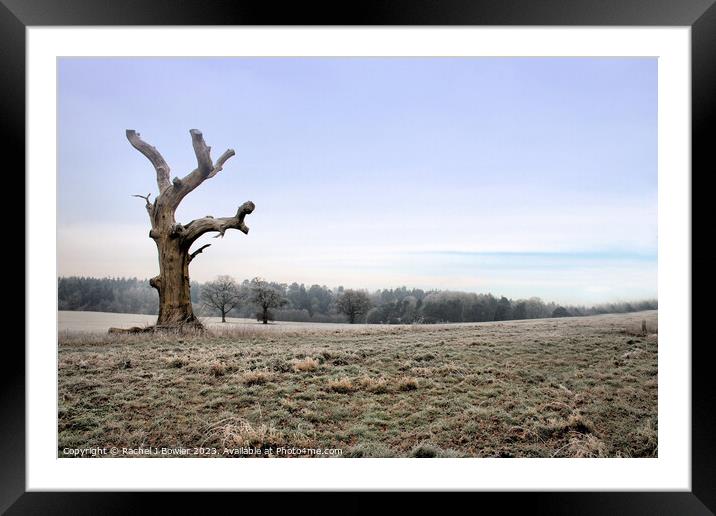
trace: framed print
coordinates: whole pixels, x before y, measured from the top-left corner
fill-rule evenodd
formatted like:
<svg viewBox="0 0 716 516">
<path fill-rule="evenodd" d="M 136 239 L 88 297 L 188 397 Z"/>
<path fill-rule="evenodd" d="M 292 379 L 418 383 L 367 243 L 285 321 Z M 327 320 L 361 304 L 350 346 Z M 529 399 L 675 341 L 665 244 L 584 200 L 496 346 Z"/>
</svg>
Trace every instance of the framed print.
<svg viewBox="0 0 716 516">
<path fill-rule="evenodd" d="M 692 321 L 703 305 L 692 300 L 693 248 L 693 182 L 710 165 L 706 129 L 713 120 L 715 6 L 703 0 L 658 7 L 647 2 L 605 3 L 454 2 L 369 5 L 356 17 L 305 8 L 268 13 L 256 4 L 186 3 L 179 7 L 121 2 L 99 7 L 72 0 L 62 5 L 5 1 L 1 10 L 6 154 L 26 169 L 26 347 L 8 362 L 14 374 L 4 376 L 2 504 L 9 514 L 42 513 L 65 507 L 72 513 L 126 512 L 136 491 L 467 491 L 524 502 L 545 512 L 712 513 L 714 505 L 708 345 L 693 337 Z"/>
</svg>

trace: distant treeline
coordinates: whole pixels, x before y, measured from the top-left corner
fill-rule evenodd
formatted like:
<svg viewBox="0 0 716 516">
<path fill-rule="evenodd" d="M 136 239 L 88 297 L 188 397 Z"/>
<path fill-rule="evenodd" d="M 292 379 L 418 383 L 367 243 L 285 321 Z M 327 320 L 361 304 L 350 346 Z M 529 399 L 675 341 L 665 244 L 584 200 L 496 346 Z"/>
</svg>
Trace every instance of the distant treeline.
<svg viewBox="0 0 716 516">
<path fill-rule="evenodd" d="M 399 288 L 385 289 L 366 294 L 369 300 L 369 308 L 360 315 L 356 321 L 374 324 L 389 324 L 492 321 L 581 316 L 611 313 L 622 313 L 654 309 L 659 306 L 656 300 L 602 304 L 588 307 L 584 306 L 560 305 L 534 297 L 527 299 L 511 299 L 491 295 L 462 292 Z M 58 294 L 59 310 L 72 310 L 151 314 L 158 314 L 158 295 L 145 279 L 127 278 L 60 277 L 58 281 Z M 270 287 L 278 291 L 285 300 L 283 307 L 272 310 L 273 320 L 306 322 L 347 322 L 347 317 L 340 309 L 339 299 L 349 291 L 341 287 L 332 289 L 325 286 L 269 282 Z M 201 315 L 217 315 L 216 310 L 202 305 L 201 290 L 206 284 L 191 282 L 191 297 L 197 313 Z M 231 310 L 230 316 L 254 318 L 256 314 L 256 307 L 248 301 Z M 248 291 L 250 282 L 246 280 L 237 284 L 238 289 Z"/>
<path fill-rule="evenodd" d="M 139 280 L 135 278 L 106 278 L 76 277 L 61 277 L 58 281 L 58 310 L 89 311 L 146 314 L 158 314 L 158 294 L 149 284 L 147 280 Z"/>
</svg>

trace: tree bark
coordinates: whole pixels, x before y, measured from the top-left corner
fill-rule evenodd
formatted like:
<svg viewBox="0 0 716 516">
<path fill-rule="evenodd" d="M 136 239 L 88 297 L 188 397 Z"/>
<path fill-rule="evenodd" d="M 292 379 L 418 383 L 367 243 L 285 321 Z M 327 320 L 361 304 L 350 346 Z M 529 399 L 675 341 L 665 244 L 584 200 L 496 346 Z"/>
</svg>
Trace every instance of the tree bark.
<svg viewBox="0 0 716 516">
<path fill-rule="evenodd" d="M 190 294 L 189 266 L 190 258 L 188 249 L 181 245 L 181 240 L 169 236 L 163 235 L 155 239 L 158 251 L 160 272 L 159 276 L 154 278 L 152 285 L 158 290 L 160 303 L 157 327 L 173 327 L 187 325 L 198 327 L 202 326 L 194 314 Z"/>
<path fill-rule="evenodd" d="M 126 136 L 130 143 L 150 161 L 155 168 L 159 193 L 153 203 L 149 200 L 150 194 L 136 196 L 145 199 L 151 225 L 149 236 L 156 242 L 160 274 L 150 280 L 150 285 L 159 292 L 159 313 L 155 329 L 172 329 L 183 328 L 203 329 L 202 323 L 194 316 L 190 293 L 189 263 L 210 244 L 207 244 L 190 254 L 190 247 L 198 238 L 209 232 L 218 232 L 223 237 L 226 229 L 237 229 L 246 234 L 249 230 L 243 219 L 255 209 L 254 204 L 249 201 L 240 206 L 235 217 L 214 218 L 210 216 L 195 220 L 184 225 L 176 223 L 175 212 L 182 199 L 206 180 L 213 177 L 220 171 L 227 160 L 236 153 L 230 149 L 223 153 L 215 164 L 210 157 L 211 148 L 205 144 L 202 133 L 193 128 L 190 132 L 197 161 L 197 168 L 181 179 L 177 177 L 170 181 L 170 169 L 157 149 L 144 142 L 135 130 L 126 130 Z M 222 323 L 226 315 L 222 312 Z"/>
</svg>

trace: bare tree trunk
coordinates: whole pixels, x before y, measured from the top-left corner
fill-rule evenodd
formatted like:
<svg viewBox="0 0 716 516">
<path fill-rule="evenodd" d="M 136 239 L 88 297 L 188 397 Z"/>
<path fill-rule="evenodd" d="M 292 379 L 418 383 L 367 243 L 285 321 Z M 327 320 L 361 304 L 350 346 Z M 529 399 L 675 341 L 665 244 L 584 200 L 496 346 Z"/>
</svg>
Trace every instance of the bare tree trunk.
<svg viewBox="0 0 716 516">
<path fill-rule="evenodd" d="M 190 324 L 194 326 L 200 325 L 193 312 L 190 294 L 190 285 L 188 268 L 190 260 L 188 249 L 182 248 L 180 240 L 169 238 L 159 238 L 156 243 L 158 250 L 160 273 L 158 277 L 154 278 L 154 282 L 159 294 L 159 313 L 157 323 L 157 327 L 169 327 Z"/>
<path fill-rule="evenodd" d="M 263 324 L 267 324 L 268 322 L 268 307 L 263 307 L 263 312 L 262 316 L 263 318 L 262 322 Z"/>
<path fill-rule="evenodd" d="M 221 321 L 222 323 L 226 323 L 226 317 L 225 319 L 226 312 L 224 312 L 223 309 L 221 314 L 222 316 L 222 321 Z"/>
<path fill-rule="evenodd" d="M 209 232 L 218 232 L 222 238 L 227 229 L 237 229 L 247 234 L 249 229 L 244 223 L 244 218 L 254 210 L 254 204 L 249 201 L 241 205 L 234 217 L 215 218 L 210 216 L 194 220 L 184 225 L 175 222 L 175 212 L 183 198 L 206 180 L 213 177 L 222 169 L 225 162 L 236 153 L 229 148 L 214 164 L 210 156 L 210 148 L 205 144 L 201 131 L 194 129 L 190 131 L 198 167 L 181 179 L 177 177 L 170 181 L 170 170 L 164 159 L 156 149 L 144 142 L 134 130 L 126 130 L 128 142 L 150 160 L 156 171 L 159 194 L 152 204 L 149 199 L 150 195 L 135 195 L 144 199 L 151 223 L 150 238 L 154 239 L 157 246 L 160 274 L 150 280 L 150 284 L 159 292 L 159 312 L 156 329 L 194 328 L 201 329 L 202 325 L 193 312 L 190 293 L 189 264 L 199 254 L 211 244 L 204 245 L 190 254 L 190 247 L 199 237 Z M 226 319 L 222 311 L 222 323 Z"/>
</svg>

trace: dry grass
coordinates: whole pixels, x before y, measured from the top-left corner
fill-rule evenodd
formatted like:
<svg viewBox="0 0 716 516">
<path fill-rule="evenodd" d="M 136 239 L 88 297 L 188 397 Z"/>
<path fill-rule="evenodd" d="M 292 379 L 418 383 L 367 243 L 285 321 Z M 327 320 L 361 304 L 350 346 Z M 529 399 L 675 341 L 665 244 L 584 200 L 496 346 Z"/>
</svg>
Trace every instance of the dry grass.
<svg viewBox="0 0 716 516">
<path fill-rule="evenodd" d="M 585 434 L 576 432 L 571 435 L 568 450 L 567 456 L 574 458 L 598 458 L 607 457 L 607 449 L 605 444 L 598 438 L 591 434 Z"/>
<path fill-rule="evenodd" d="M 283 437 L 279 431 L 272 427 L 265 424 L 259 424 L 255 426 L 243 419 L 230 417 L 213 424 L 207 431 L 202 446 L 207 442 L 220 443 L 222 447 L 232 448 L 247 447 L 264 447 L 275 446 L 282 441 Z"/>
<path fill-rule="evenodd" d="M 171 357 L 166 360 L 167 366 L 167 367 L 174 368 L 180 368 L 186 365 L 186 361 L 183 359 L 179 357 Z"/>
<path fill-rule="evenodd" d="M 329 380 L 326 387 L 328 391 L 340 393 L 349 393 L 354 391 L 355 387 L 352 381 L 348 378 L 344 378 L 339 379 L 335 380 Z"/>
<path fill-rule="evenodd" d="M 658 340 L 656 312 L 623 315 L 459 325 L 411 326 L 308 326 L 303 329 L 232 328 L 201 335 L 136 334 L 124 335 L 61 333 L 59 347 L 59 447 L 221 447 L 281 446 L 341 448 L 345 457 L 651 457 L 657 456 L 657 362 Z M 641 320 L 646 320 L 647 334 L 643 335 Z"/>
<path fill-rule="evenodd" d="M 313 358 L 309 357 L 304 358 L 299 360 L 295 360 L 293 364 L 294 370 L 299 372 L 312 371 L 318 369 L 319 365 L 319 361 Z"/>
<path fill-rule="evenodd" d="M 383 378 L 378 378 L 364 377 L 359 380 L 359 387 L 371 393 L 380 394 L 388 392 L 388 381 Z"/>
<path fill-rule="evenodd" d="M 209 370 L 210 374 L 216 377 L 224 376 L 226 373 L 226 368 L 224 364 L 217 362 L 213 362 L 210 366 Z"/>
<path fill-rule="evenodd" d="M 241 377 L 241 381 L 244 385 L 248 386 L 257 385 L 261 385 L 266 383 L 272 380 L 273 376 L 272 374 L 262 371 L 251 371 L 244 373 Z"/>
<path fill-rule="evenodd" d="M 416 390 L 418 387 L 418 382 L 416 378 L 410 377 L 402 377 L 396 380 L 396 387 L 398 391 L 407 391 Z"/>
</svg>

